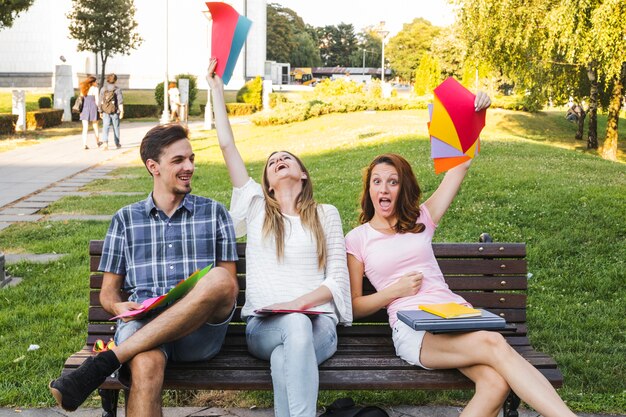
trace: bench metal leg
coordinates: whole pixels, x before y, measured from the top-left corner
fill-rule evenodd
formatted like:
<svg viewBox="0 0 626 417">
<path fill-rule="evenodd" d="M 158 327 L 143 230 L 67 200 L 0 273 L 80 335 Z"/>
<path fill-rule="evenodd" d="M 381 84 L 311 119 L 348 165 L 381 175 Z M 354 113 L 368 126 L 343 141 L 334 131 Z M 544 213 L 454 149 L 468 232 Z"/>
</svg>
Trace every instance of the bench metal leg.
<svg viewBox="0 0 626 417">
<path fill-rule="evenodd" d="M 99 389 L 98 391 L 101 397 L 102 407 L 103 410 L 102 417 L 117 417 L 117 406 L 119 394 L 119 390 L 111 390 Z"/>
<path fill-rule="evenodd" d="M 503 408 L 503 417 L 519 417 L 518 408 L 521 401 L 519 397 L 511 390 L 505 402 Z"/>
</svg>

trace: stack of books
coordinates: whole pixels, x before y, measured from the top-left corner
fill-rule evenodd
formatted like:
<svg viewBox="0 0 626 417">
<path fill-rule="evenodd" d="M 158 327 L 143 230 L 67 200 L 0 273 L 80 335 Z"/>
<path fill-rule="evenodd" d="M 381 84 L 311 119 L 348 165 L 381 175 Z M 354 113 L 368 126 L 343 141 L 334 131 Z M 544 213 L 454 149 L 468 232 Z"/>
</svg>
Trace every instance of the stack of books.
<svg viewBox="0 0 626 417">
<path fill-rule="evenodd" d="M 456 303 L 445 303 L 439 304 L 420 305 L 418 310 L 406 310 L 398 312 L 397 318 L 415 330 L 424 330 L 432 333 L 461 332 L 480 330 L 493 330 L 504 329 L 506 326 L 506 322 L 503 318 L 483 309 L 475 309 Z"/>
</svg>

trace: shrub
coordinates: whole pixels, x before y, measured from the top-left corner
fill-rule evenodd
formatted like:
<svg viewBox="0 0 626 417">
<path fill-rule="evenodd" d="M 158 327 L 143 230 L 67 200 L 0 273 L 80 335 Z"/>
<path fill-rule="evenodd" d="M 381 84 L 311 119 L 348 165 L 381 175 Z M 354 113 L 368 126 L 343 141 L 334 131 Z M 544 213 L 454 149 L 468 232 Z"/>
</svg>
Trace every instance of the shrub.
<svg viewBox="0 0 626 417">
<path fill-rule="evenodd" d="M 163 87 L 163 82 L 159 82 L 156 86 L 154 90 L 155 101 L 160 108 L 163 108 L 163 98 L 164 94 Z"/>
<path fill-rule="evenodd" d="M 256 106 L 252 104 L 248 103 L 227 103 L 226 106 L 227 113 L 234 116 L 251 115 L 256 111 Z"/>
<path fill-rule="evenodd" d="M 47 109 L 52 108 L 52 102 L 51 98 L 46 96 L 41 96 L 43 97 L 39 97 L 38 101 L 38 105 L 40 109 L 44 109 L 45 108 Z"/>
<path fill-rule="evenodd" d="M 40 110 L 26 113 L 26 128 L 29 130 L 42 129 L 54 126 L 60 125 L 62 123 L 63 109 L 42 109 Z"/>
<path fill-rule="evenodd" d="M 11 134 L 15 133 L 15 127 L 19 116 L 11 114 L 0 114 L 0 134 Z"/>
<path fill-rule="evenodd" d="M 363 94 L 363 84 L 346 79 L 341 78 L 335 80 L 331 80 L 327 78 L 317 84 L 314 89 L 314 95 L 318 98 L 331 98 L 351 94 Z"/>
<path fill-rule="evenodd" d="M 162 109 L 163 108 L 153 104 L 124 104 L 124 117 L 128 119 L 134 118 L 151 117 L 158 117 Z"/>
<path fill-rule="evenodd" d="M 245 83 L 243 87 L 238 91 L 236 99 L 238 103 L 246 103 L 253 104 L 257 110 L 262 108 L 262 81 L 261 77 L 257 76 L 256 78 Z"/>
<path fill-rule="evenodd" d="M 189 97 L 188 108 L 190 112 L 197 97 L 197 91 L 198 93 L 197 84 L 197 77 L 194 75 L 185 73 L 183 74 L 179 74 L 175 77 L 177 84 L 180 79 L 183 78 L 189 79 Z M 161 104 L 162 106 L 162 101 Z"/>
<path fill-rule="evenodd" d="M 256 111 L 256 107 L 254 105 L 247 103 L 226 103 L 226 109 L 228 114 L 235 116 L 251 115 Z M 205 104 L 200 104 L 199 107 L 202 115 L 204 114 L 206 106 Z"/>
<path fill-rule="evenodd" d="M 272 108 L 276 107 L 278 104 L 283 103 L 287 103 L 290 101 L 285 94 L 273 92 L 269 94 L 269 107 Z"/>
<path fill-rule="evenodd" d="M 190 111 L 197 97 L 197 76 L 190 74 L 179 74 L 174 77 L 178 85 L 178 79 L 185 78 L 189 79 L 189 100 L 188 107 Z M 154 95 L 156 103 L 159 108 L 163 108 L 163 98 L 164 94 L 163 87 L 163 82 L 159 82 L 156 86 L 154 90 Z"/>
</svg>

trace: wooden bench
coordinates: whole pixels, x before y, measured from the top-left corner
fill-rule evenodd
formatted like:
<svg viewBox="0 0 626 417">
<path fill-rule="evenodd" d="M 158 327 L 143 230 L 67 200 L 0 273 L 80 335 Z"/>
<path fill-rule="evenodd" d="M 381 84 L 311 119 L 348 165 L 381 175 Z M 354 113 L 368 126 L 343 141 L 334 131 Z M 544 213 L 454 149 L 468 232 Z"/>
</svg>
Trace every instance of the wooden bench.
<svg viewBox="0 0 626 417">
<path fill-rule="evenodd" d="M 488 235 L 481 235 L 481 243 L 439 243 L 433 245 L 435 254 L 449 286 L 475 306 L 485 308 L 505 318 L 510 328 L 502 332 L 509 343 L 556 387 L 562 386 L 563 376 L 552 358 L 533 349 L 527 336 L 526 314 L 527 296 L 527 277 L 526 248 L 524 243 L 491 243 Z M 339 326 L 338 352 L 320 366 L 320 390 L 430 390 L 473 389 L 473 383 L 456 370 L 427 371 L 407 364 L 396 356 L 385 311 L 381 311 L 357 322 L 351 327 Z M 164 389 L 259 390 L 272 390 L 269 363 L 252 357 L 246 350 L 245 329 L 239 315 L 244 300 L 245 278 L 245 244 L 238 244 L 239 260 L 237 267 L 241 289 L 237 310 L 220 354 L 211 361 L 169 364 L 166 370 Z M 64 373 L 76 368 L 92 353 L 93 344 L 98 338 L 107 341 L 115 334 L 115 323 L 107 321 L 111 316 L 100 306 L 99 295 L 103 275 L 97 272 L 103 241 L 90 241 L 90 296 L 87 339 L 84 347 L 69 358 L 64 365 Z M 119 391 L 127 388 L 115 378 L 110 378 L 100 387 L 105 417 L 115 417 Z M 504 417 L 516 417 L 519 400 L 512 392 L 504 406 Z M 367 281 L 365 291 L 374 291 Z"/>
</svg>

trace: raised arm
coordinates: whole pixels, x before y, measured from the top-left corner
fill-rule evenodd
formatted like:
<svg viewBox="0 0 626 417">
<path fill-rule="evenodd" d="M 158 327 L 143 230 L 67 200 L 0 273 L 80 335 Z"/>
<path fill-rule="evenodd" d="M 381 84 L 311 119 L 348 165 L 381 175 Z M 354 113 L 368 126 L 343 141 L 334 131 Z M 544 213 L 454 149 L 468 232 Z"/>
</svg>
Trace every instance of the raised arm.
<svg viewBox="0 0 626 417">
<path fill-rule="evenodd" d="M 452 169 L 447 172 L 437 190 L 426 200 L 425 204 L 435 224 L 438 224 L 456 196 L 471 164 L 470 160 Z M 487 108 L 491 103 L 490 99 L 484 92 L 478 92 L 474 104 L 477 112 Z"/>
<path fill-rule="evenodd" d="M 217 63 L 216 59 L 212 58 L 209 65 L 206 79 L 211 89 L 213 100 L 213 105 L 218 141 L 231 178 L 231 182 L 234 187 L 239 188 L 247 183 L 249 176 L 242 158 L 235 144 L 231 127 L 227 115 L 224 96 L 223 82 L 221 78 L 214 73 Z"/>
</svg>

